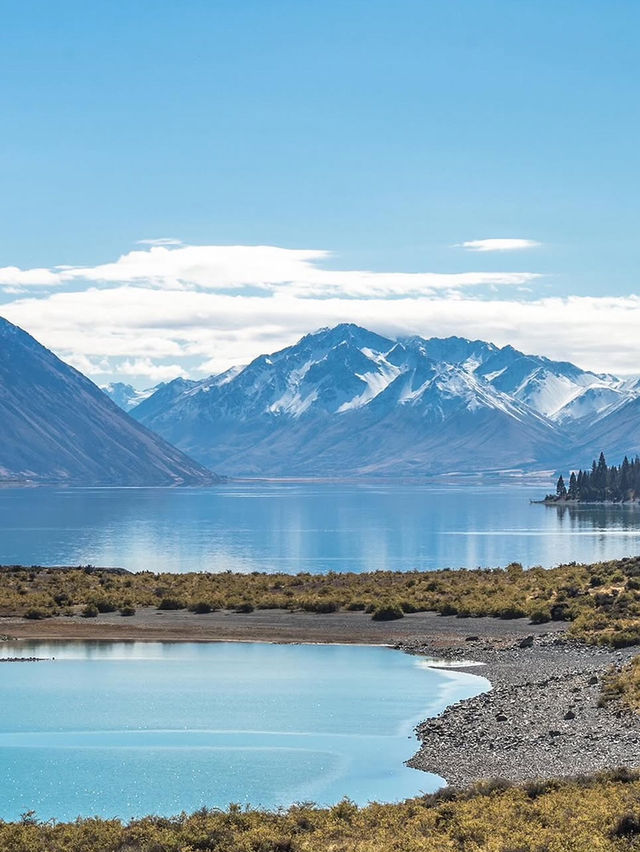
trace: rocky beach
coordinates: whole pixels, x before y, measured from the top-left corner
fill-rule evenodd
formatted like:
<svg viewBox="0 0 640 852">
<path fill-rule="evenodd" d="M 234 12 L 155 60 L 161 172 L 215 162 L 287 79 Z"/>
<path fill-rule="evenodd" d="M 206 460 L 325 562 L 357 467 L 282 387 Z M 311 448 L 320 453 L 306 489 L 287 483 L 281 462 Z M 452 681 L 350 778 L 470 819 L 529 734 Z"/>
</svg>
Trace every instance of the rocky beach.
<svg viewBox="0 0 640 852">
<path fill-rule="evenodd" d="M 398 644 L 403 651 L 446 660 L 460 669 L 486 676 L 493 686 L 490 691 L 450 706 L 437 717 L 422 722 L 415 731 L 422 743 L 420 750 L 408 763 L 412 767 L 439 774 L 455 787 L 490 778 L 503 778 L 513 782 L 571 776 L 621 766 L 637 768 L 640 764 L 640 716 L 615 701 L 602 701 L 602 678 L 614 667 L 620 667 L 636 654 L 633 648 L 616 651 L 575 642 L 560 632 L 534 635 L 467 636 L 465 640 L 444 647 L 441 643 L 418 640 Z"/>
</svg>

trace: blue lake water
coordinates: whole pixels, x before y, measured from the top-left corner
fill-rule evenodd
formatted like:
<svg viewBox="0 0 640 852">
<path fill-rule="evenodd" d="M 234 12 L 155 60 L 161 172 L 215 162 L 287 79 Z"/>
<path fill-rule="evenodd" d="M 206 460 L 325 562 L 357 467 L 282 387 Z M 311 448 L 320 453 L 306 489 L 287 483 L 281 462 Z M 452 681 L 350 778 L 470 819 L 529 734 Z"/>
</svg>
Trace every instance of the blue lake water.
<svg viewBox="0 0 640 852">
<path fill-rule="evenodd" d="M 402 765 L 418 748 L 412 729 L 417 722 L 442 710 L 445 705 L 485 690 L 489 682 L 474 675 L 428 668 L 424 660 L 382 647 L 272 645 L 247 643 L 198 644 L 164 643 L 11 643 L 0 644 L 0 655 L 55 657 L 53 662 L 0 664 L 0 775 L 3 784 L 0 819 L 11 820 L 32 809 L 42 819 L 72 819 L 79 815 L 129 818 L 150 813 L 169 815 L 206 806 L 226 807 L 230 802 L 274 807 L 298 801 L 334 803 L 346 795 L 359 803 L 398 800 L 438 788 L 443 780 Z"/>
<path fill-rule="evenodd" d="M 43 564 L 91 564 L 158 571 L 327 571 L 497 566 L 514 561 L 547 567 L 565 561 L 592 561 L 637 553 L 640 546 L 640 506 L 552 507 L 530 504 L 530 499 L 539 499 L 549 487 L 390 484 L 276 483 L 233 483 L 210 489 L 103 489 L 5 488 L 0 490 L 0 563 Z"/>
</svg>

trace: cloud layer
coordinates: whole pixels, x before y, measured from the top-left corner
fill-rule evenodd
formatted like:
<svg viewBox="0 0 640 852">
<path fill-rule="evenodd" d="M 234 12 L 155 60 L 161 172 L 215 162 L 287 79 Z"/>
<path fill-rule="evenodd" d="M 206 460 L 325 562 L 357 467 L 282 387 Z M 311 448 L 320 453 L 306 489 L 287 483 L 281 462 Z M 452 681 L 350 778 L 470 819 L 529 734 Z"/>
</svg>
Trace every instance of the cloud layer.
<svg viewBox="0 0 640 852">
<path fill-rule="evenodd" d="M 478 252 L 500 252 L 529 249 L 539 247 L 541 243 L 528 239 L 523 239 L 492 238 L 462 242 L 459 246 L 469 251 Z"/>
<path fill-rule="evenodd" d="M 637 332 L 640 322 L 640 299 L 634 295 L 621 298 L 543 297 L 523 293 L 522 285 L 536 283 L 536 272 L 433 272 L 403 273 L 324 269 L 321 264 L 331 258 L 328 252 L 260 246 L 186 246 L 163 240 L 99 266 L 27 270 L 6 267 L 0 271 L 6 301 L 0 312 L 101 384 L 118 377 L 143 387 L 181 374 L 202 377 L 292 343 L 307 331 L 349 320 L 387 334 L 456 335 L 489 340 L 576 363 L 591 370 L 638 373 Z"/>
<path fill-rule="evenodd" d="M 302 297 L 394 297 L 406 295 L 424 295 L 438 291 L 481 286 L 509 286 L 526 284 L 537 277 L 535 273 L 525 272 L 402 273 L 359 270 L 334 270 L 323 268 L 320 264 L 331 259 L 331 253 L 323 250 L 304 250 L 267 246 L 187 246 L 168 239 L 140 241 L 149 247 L 126 253 L 113 262 L 88 267 L 60 266 L 52 268 L 22 269 L 13 266 L 0 268 L 0 284 L 11 288 L 24 287 L 58 288 L 81 282 L 110 285 L 128 282 L 158 289 L 196 289 L 219 292 L 260 292 L 264 295 L 274 295 L 284 291 Z"/>
</svg>

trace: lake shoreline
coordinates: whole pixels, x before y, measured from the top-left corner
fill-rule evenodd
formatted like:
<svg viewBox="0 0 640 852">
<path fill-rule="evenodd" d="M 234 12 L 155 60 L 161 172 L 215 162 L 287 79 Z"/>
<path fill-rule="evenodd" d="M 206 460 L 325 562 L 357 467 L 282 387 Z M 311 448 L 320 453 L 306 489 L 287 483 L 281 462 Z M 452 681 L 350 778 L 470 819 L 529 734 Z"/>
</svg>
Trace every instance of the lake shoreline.
<svg viewBox="0 0 640 852">
<path fill-rule="evenodd" d="M 487 677 L 492 690 L 449 706 L 440 714 L 422 721 L 415 729 L 422 746 L 406 765 L 444 777 L 449 785 L 462 786 L 483 779 L 497 777 L 518 781 L 574 775 L 619 766 L 640 767 L 640 715 L 627 711 L 615 702 L 598 707 L 602 677 L 614 665 L 620 666 L 636 654 L 636 649 L 611 650 L 582 644 L 566 636 L 567 623 L 561 622 L 533 625 L 526 619 L 503 620 L 492 618 L 462 619 L 430 612 L 408 614 L 396 621 L 376 622 L 362 612 L 312 613 L 265 610 L 245 614 L 226 612 L 197 615 L 182 611 L 161 612 L 148 607 L 127 618 L 107 613 L 91 619 L 61 617 L 32 621 L 20 618 L 0 618 L 0 632 L 6 638 L 31 641 L 265 642 L 272 643 L 385 645 L 407 653 L 444 661 L 448 669 Z"/>
<path fill-rule="evenodd" d="M 197 614 L 184 610 L 159 610 L 153 607 L 139 608 L 133 616 L 122 617 L 117 613 L 104 613 L 92 618 L 58 616 L 34 620 L 16 616 L 0 617 L 0 635 L 14 639 L 37 640 L 214 642 L 236 641 L 315 644 L 355 644 L 396 646 L 404 642 L 412 642 L 421 636 L 435 648 L 449 649 L 471 636 L 506 637 L 564 631 L 569 626 L 564 622 L 554 622 L 544 625 L 531 625 L 527 619 L 503 620 L 489 617 L 463 619 L 431 612 L 407 613 L 403 618 L 389 621 L 374 621 L 369 614 L 359 611 L 341 611 L 329 613 L 314 613 L 273 609 L 257 609 L 248 614 L 225 610 L 206 614 Z"/>
</svg>

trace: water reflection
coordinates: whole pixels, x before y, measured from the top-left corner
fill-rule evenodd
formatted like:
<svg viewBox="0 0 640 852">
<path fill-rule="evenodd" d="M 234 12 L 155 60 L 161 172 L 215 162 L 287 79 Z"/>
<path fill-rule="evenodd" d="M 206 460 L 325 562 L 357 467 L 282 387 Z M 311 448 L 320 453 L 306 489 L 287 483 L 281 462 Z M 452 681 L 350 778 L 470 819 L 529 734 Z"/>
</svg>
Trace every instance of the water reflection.
<svg viewBox="0 0 640 852">
<path fill-rule="evenodd" d="M 405 484 L 366 485 L 273 483 L 244 485 L 234 484 L 212 489 L 0 489 L 0 562 L 28 564 L 91 564 L 157 571 L 296 571 L 363 570 L 495 566 L 517 561 L 529 566 L 620 557 L 636 552 L 640 543 L 640 508 L 632 506 L 557 507 L 531 504 L 546 488 L 449 486 Z"/>
</svg>

